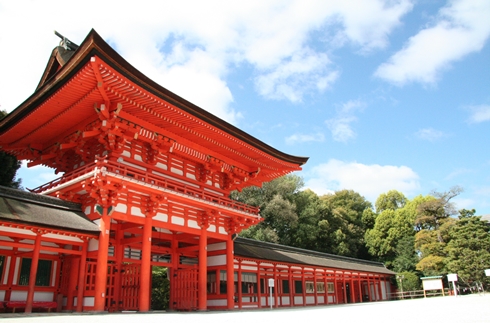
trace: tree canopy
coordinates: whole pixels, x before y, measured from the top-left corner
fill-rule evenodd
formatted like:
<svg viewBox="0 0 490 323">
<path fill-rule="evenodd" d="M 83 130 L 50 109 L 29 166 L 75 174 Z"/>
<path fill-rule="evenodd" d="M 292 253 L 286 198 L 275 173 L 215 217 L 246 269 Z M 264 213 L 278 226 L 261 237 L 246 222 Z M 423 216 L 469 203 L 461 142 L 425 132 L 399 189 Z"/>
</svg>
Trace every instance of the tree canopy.
<svg viewBox="0 0 490 323">
<path fill-rule="evenodd" d="M 18 169 L 20 168 L 21 164 L 15 157 L 0 150 L 0 185 L 15 188 L 21 188 L 21 180 L 16 178 L 16 174 Z M 4 111 L 0 110 L 0 120 L 4 118 L 8 114 Z"/>
</svg>

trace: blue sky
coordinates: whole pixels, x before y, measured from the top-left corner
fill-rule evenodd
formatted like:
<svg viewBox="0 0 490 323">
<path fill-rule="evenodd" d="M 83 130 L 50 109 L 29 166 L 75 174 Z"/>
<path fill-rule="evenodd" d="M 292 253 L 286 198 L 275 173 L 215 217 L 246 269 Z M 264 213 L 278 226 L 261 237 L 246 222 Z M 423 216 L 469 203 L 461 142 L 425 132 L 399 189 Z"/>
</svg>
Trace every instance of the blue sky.
<svg viewBox="0 0 490 323">
<path fill-rule="evenodd" d="M 11 111 L 30 95 L 36 87 L 51 52 L 59 40 L 52 32 L 56 30 L 76 43 L 81 43 L 92 27 L 134 66 L 163 86 L 282 151 L 295 155 L 309 156 L 310 160 L 298 174 L 304 178 L 305 186 L 320 195 L 342 189 L 353 189 L 373 202 L 382 193 L 395 188 L 411 198 L 419 194 L 425 195 L 434 190 L 443 192 L 458 184 L 465 190 L 455 201 L 458 208 L 475 208 L 478 214 L 490 214 L 490 157 L 486 143 L 490 135 L 490 0 L 439 1 L 435 0 L 275 1 L 148 1 L 108 3 L 99 1 L 85 1 L 71 8 L 66 1 L 0 1 L 0 84 L 0 109 Z M 36 168 L 19 171 L 25 187 L 34 188 L 56 177 L 51 169 Z"/>
</svg>

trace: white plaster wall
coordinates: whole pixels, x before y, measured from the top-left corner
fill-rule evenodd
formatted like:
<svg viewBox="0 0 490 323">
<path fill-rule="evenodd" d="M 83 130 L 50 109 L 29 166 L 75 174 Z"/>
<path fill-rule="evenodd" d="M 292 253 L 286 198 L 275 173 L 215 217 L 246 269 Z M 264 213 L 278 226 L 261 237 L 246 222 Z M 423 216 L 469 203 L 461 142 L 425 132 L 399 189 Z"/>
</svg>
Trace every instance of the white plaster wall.
<svg viewBox="0 0 490 323">
<path fill-rule="evenodd" d="M 164 213 L 158 212 L 154 218 L 154 220 L 165 222 L 168 222 L 168 215 Z"/>
<path fill-rule="evenodd" d="M 26 301 L 27 297 L 27 291 L 12 291 L 10 299 L 12 301 Z"/>
<path fill-rule="evenodd" d="M 5 290 L 0 290 L 0 301 L 4 301 L 5 299 Z"/>
<path fill-rule="evenodd" d="M 207 257 L 207 265 L 210 266 L 214 266 L 225 265 L 226 263 L 226 255 L 218 255 L 216 256 L 211 256 Z"/>
<path fill-rule="evenodd" d="M 324 304 L 325 302 L 325 297 L 323 296 L 318 296 L 317 300 L 318 298 L 318 303 L 320 304 Z"/>
<path fill-rule="evenodd" d="M 306 296 L 306 304 L 315 304 L 315 300 L 314 296 Z"/>
<path fill-rule="evenodd" d="M 172 216 L 171 221 L 172 224 L 181 225 L 182 227 L 185 223 L 185 222 L 184 218 L 179 217 L 175 216 Z"/>
<path fill-rule="evenodd" d="M 140 208 L 135 206 L 132 206 L 131 209 L 131 215 L 137 216 L 140 217 L 144 217 L 146 216 L 142 213 Z"/>
<path fill-rule="evenodd" d="M 301 296 L 294 296 L 294 305 L 303 305 L 303 297 Z"/>
<path fill-rule="evenodd" d="M 98 250 L 98 242 L 99 244 L 98 240 L 94 239 L 90 239 L 88 243 L 88 251 L 93 251 Z"/>
<path fill-rule="evenodd" d="M 207 300 L 207 305 L 210 306 L 227 306 L 227 300 L 225 299 L 217 299 L 215 300 Z"/>
<path fill-rule="evenodd" d="M 290 305 L 290 300 L 289 296 L 282 296 L 281 298 L 283 306 L 284 305 Z"/>
<path fill-rule="evenodd" d="M 34 295 L 34 301 L 53 301 L 54 292 L 35 292 Z M 27 294 L 26 297 L 27 299 Z"/>
<path fill-rule="evenodd" d="M 221 243 L 209 244 L 207 247 L 207 251 L 225 250 L 226 248 L 226 243 L 224 242 L 219 242 Z"/>
<path fill-rule="evenodd" d="M 84 297 L 83 304 L 85 306 L 94 306 L 94 297 Z"/>
</svg>

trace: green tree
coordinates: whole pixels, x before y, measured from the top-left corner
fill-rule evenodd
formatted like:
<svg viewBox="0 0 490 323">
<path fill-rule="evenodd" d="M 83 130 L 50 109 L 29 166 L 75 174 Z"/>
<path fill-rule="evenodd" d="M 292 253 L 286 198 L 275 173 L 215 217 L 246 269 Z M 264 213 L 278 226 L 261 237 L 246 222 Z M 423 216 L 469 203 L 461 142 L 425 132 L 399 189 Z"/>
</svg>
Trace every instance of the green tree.
<svg viewBox="0 0 490 323">
<path fill-rule="evenodd" d="M 168 268 L 162 267 L 152 266 L 152 278 L 151 301 L 151 310 L 164 310 L 169 308 L 170 292 L 170 283 L 168 277 Z"/>
<path fill-rule="evenodd" d="M 388 209 L 391 210 L 396 210 L 404 207 L 407 202 L 407 198 L 400 192 L 395 190 L 391 190 L 386 193 L 381 194 L 377 199 L 375 203 L 376 212 L 380 213 L 381 212 Z"/>
<path fill-rule="evenodd" d="M 416 228 L 418 232 L 415 237 L 415 247 L 418 252 L 420 259 L 415 268 L 427 276 L 441 274 L 445 272 L 445 263 L 446 253 L 445 248 L 450 239 L 449 232 L 456 221 L 451 215 L 457 214 L 451 200 L 462 192 L 461 188 L 456 186 L 452 188 L 447 192 L 440 193 L 436 192 L 433 193 L 433 198 L 421 204 L 417 208 L 417 215 L 415 221 Z"/>
<path fill-rule="evenodd" d="M 475 210 L 463 210 L 460 211 L 459 219 L 451 229 L 449 233 L 450 239 L 445 249 L 447 253 L 447 268 L 449 272 L 457 273 L 460 279 L 464 282 L 483 282 L 487 279 L 483 270 L 490 268 L 490 228 L 486 222 L 481 221 L 480 217 L 474 216 Z"/>
<path fill-rule="evenodd" d="M 319 222 L 319 226 L 321 230 L 320 235 L 322 238 L 321 242 L 324 246 L 329 244 L 329 250 L 324 251 L 345 256 L 367 259 L 371 258 L 365 245 L 364 237 L 368 223 L 362 221 L 369 217 L 365 217 L 367 210 L 372 209 L 372 204 L 358 193 L 351 190 L 342 190 L 329 195 L 325 195 L 320 198 L 324 205 L 322 209 L 324 211 Z"/>
<path fill-rule="evenodd" d="M 402 193 L 391 191 L 387 194 L 382 195 L 377 201 L 378 206 L 382 211 L 376 216 L 374 226 L 366 231 L 365 237 L 366 245 L 369 249 L 369 253 L 374 256 L 377 260 L 385 263 L 388 268 L 394 269 L 396 260 L 397 271 L 403 270 L 407 270 L 415 265 L 417 259 L 411 257 L 412 251 L 409 245 L 408 241 L 412 241 L 416 233 L 414 223 L 417 213 L 418 206 L 432 198 L 419 195 L 411 200 L 407 200 Z M 386 203 L 386 195 L 396 196 L 396 200 L 404 202 L 390 203 Z M 412 266 L 406 262 L 411 260 L 414 262 Z"/>
<path fill-rule="evenodd" d="M 420 278 L 416 273 L 409 271 L 398 272 L 397 277 L 403 276 L 402 280 L 398 279 L 397 280 L 397 287 L 400 292 L 403 289 L 404 292 L 421 290 L 420 289 Z"/>
<path fill-rule="evenodd" d="M 15 188 L 21 188 L 21 180 L 16 178 L 16 174 L 21 165 L 20 161 L 17 161 L 16 157 L 0 150 L 0 185 Z M 0 110 L 0 120 L 4 118 L 8 114 L 4 111 Z"/>
<path fill-rule="evenodd" d="M 303 181 L 301 177 L 294 175 L 287 175 L 264 184 L 261 188 L 257 187 L 250 187 L 246 188 L 241 192 L 235 191 L 231 193 L 231 198 L 251 205 L 260 207 L 261 215 L 264 219 L 264 221 L 255 226 L 241 232 L 241 236 L 259 240 L 290 245 L 293 239 L 293 231 L 296 227 L 298 222 L 298 216 L 296 210 L 295 199 L 303 185 Z"/>
</svg>

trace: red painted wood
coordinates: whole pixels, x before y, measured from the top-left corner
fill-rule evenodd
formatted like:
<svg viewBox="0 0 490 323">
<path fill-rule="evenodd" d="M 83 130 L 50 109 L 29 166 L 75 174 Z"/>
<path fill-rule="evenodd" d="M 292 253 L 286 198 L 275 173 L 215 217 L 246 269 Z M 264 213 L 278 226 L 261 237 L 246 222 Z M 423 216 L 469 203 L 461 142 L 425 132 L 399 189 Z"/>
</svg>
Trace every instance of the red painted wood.
<svg viewBox="0 0 490 323">
<path fill-rule="evenodd" d="M 88 274 L 88 270 L 86 270 L 87 264 L 87 259 L 86 261 L 87 255 L 88 241 L 85 241 L 82 247 L 82 254 L 80 257 L 80 262 L 78 276 L 78 283 L 77 288 L 78 286 L 77 297 L 77 302 L 76 311 L 78 312 L 82 312 L 83 308 L 84 296 L 84 292 L 86 289 L 86 284 L 85 286 L 86 280 L 85 281 L 86 275 L 87 272 Z M 75 279 L 75 277 L 72 278 Z"/>
<path fill-rule="evenodd" d="M 39 232 L 36 236 L 31 264 L 29 280 L 29 284 L 26 302 L 25 313 L 31 313 L 33 306 L 34 294 L 36 282 L 36 277 L 38 266 L 39 256 L 42 236 Z"/>
<path fill-rule="evenodd" d="M 140 290 L 139 293 L 139 311 L 146 312 L 150 310 L 151 267 L 150 260 L 151 262 L 151 248 L 152 240 L 151 242 L 152 230 L 152 215 L 146 215 L 145 223 L 143 228 L 142 243 L 141 266 Z"/>
<path fill-rule="evenodd" d="M 94 308 L 95 311 L 105 311 L 105 302 L 107 289 L 108 259 L 108 252 L 110 233 L 110 217 L 107 216 L 107 207 L 103 207 L 103 213 L 100 219 L 99 225 L 100 231 L 99 241 L 97 256 L 97 261 L 95 283 Z"/>
<path fill-rule="evenodd" d="M 207 281 L 207 250 L 206 252 L 207 244 L 207 225 L 204 225 L 201 231 L 201 235 L 199 238 L 199 264 L 198 287 L 198 310 L 207 310 L 207 293 L 206 289 Z"/>
</svg>

